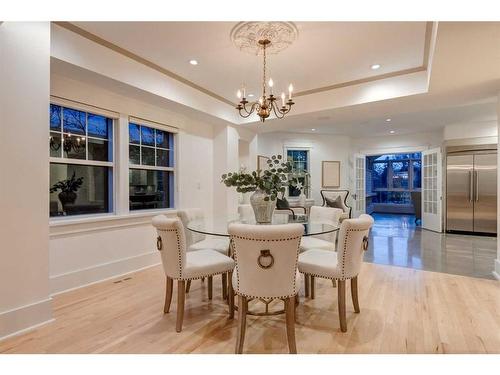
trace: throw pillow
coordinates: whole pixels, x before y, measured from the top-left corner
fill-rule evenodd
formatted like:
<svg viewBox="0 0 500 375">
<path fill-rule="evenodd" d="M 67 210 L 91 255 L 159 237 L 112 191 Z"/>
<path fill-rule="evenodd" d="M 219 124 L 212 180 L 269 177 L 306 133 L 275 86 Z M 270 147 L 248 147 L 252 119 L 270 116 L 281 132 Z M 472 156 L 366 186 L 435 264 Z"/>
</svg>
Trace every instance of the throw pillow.
<svg viewBox="0 0 500 375">
<path fill-rule="evenodd" d="M 276 208 L 279 210 L 289 209 L 290 207 L 289 203 L 285 197 L 281 198 L 283 199 L 277 198 L 276 204 Z"/>
<path fill-rule="evenodd" d="M 325 198 L 326 204 L 329 207 L 338 208 L 343 210 L 344 208 L 342 203 L 341 196 L 337 196 L 337 198 L 335 199 Z"/>
</svg>

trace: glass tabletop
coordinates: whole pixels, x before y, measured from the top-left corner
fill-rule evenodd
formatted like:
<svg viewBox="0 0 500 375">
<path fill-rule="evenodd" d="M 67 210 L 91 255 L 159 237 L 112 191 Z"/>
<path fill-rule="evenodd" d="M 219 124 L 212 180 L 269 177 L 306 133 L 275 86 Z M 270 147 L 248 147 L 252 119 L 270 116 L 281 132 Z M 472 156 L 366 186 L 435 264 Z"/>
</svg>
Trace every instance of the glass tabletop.
<svg viewBox="0 0 500 375">
<path fill-rule="evenodd" d="M 321 234 L 331 233 L 339 230 L 339 226 L 328 223 L 313 221 L 309 221 L 307 216 L 303 215 L 297 215 L 294 219 L 292 215 L 284 214 L 278 214 L 274 213 L 272 223 L 258 225 L 277 225 L 295 223 L 299 223 L 304 225 L 304 236 L 320 235 Z M 256 223 L 254 217 L 243 220 L 239 219 L 229 220 L 221 218 L 216 218 L 211 222 L 206 222 L 203 220 L 195 220 L 188 222 L 187 229 L 193 232 L 208 235 L 229 237 L 228 228 L 230 224 L 235 223 L 250 224 L 255 225 Z"/>
</svg>

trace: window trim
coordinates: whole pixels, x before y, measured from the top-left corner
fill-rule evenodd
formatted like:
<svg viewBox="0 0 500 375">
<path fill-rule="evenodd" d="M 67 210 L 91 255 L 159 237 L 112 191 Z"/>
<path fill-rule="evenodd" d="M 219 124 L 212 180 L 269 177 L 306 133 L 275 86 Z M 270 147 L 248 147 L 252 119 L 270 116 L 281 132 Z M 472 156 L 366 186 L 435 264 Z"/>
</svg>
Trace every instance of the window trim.
<svg viewBox="0 0 500 375">
<path fill-rule="evenodd" d="M 61 107 L 75 110 L 85 112 L 86 123 L 85 132 L 85 139 L 86 143 L 85 152 L 85 159 L 75 159 L 63 157 L 62 144 L 61 145 L 61 157 L 49 157 L 49 169 L 51 164 L 69 164 L 87 166 L 93 166 L 106 167 L 110 169 L 112 174 L 110 201 L 111 207 L 110 212 L 102 213 L 76 215 L 56 216 L 49 216 L 49 222 L 54 221 L 58 222 L 69 221 L 76 218 L 88 219 L 115 216 L 117 212 L 116 204 L 118 200 L 117 193 L 117 165 L 116 161 L 120 142 L 117 141 L 117 133 L 119 121 L 119 114 L 115 112 L 110 111 L 97 107 L 66 99 L 50 95 L 49 110 L 51 105 L 56 105 Z M 106 117 L 112 120 L 111 128 L 112 140 L 112 151 L 111 155 L 112 161 L 106 161 L 88 160 L 88 147 L 87 138 L 102 140 L 106 139 L 88 135 L 88 113 Z M 49 136 L 51 132 L 60 134 L 62 138 L 66 134 L 70 134 L 64 132 L 63 114 L 61 114 L 61 126 L 60 131 L 50 130 L 50 118 L 48 123 L 49 131 Z M 50 190 L 50 181 L 48 187 Z"/>
</svg>

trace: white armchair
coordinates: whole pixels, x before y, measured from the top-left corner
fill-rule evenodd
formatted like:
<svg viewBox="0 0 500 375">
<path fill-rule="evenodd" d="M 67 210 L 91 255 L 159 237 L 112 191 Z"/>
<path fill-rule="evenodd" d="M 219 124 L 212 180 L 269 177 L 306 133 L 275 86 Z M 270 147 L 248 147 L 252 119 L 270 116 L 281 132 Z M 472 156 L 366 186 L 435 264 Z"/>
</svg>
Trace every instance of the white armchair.
<svg viewBox="0 0 500 375">
<path fill-rule="evenodd" d="M 345 190 L 341 189 L 337 190 L 329 190 L 325 189 L 320 191 L 321 196 L 323 201 L 322 204 L 323 207 L 332 207 L 328 204 L 335 202 L 339 204 L 339 207 L 333 207 L 335 208 L 339 208 L 343 210 L 343 214 L 340 217 L 340 222 L 346 219 L 351 218 L 352 209 L 347 202 L 349 194 L 349 190 Z"/>
<path fill-rule="evenodd" d="M 168 218 L 163 215 L 158 215 L 153 218 L 152 223 L 157 230 L 158 235 L 157 240 L 157 248 L 161 254 L 161 258 L 166 279 L 166 293 L 164 309 L 164 313 L 169 313 L 173 287 L 173 280 L 178 280 L 177 314 L 176 331 L 181 333 L 184 313 L 184 305 L 186 289 L 185 282 L 191 280 L 211 277 L 221 274 L 231 277 L 234 266 L 234 262 L 231 258 L 212 249 L 206 249 L 188 252 L 186 250 L 186 241 L 184 229 L 182 222 L 176 218 Z M 232 298 L 230 298 L 230 315 L 232 311 Z"/>
<path fill-rule="evenodd" d="M 299 288 L 297 268 L 297 261 L 300 239 L 304 231 L 303 224 L 293 224 L 266 226 L 260 225 L 232 224 L 229 228 L 236 265 L 232 280 L 233 289 L 238 296 L 238 333 L 236 347 L 236 353 L 242 353 L 246 326 L 246 316 L 248 309 L 248 302 L 252 299 L 282 299 L 285 303 L 288 344 L 290 353 L 296 353 L 295 332 L 295 301 Z"/>
<path fill-rule="evenodd" d="M 337 252 L 328 251 L 320 249 L 311 249 L 299 255 L 299 271 L 306 276 L 325 278 L 338 281 L 338 304 L 340 325 L 342 333 L 347 331 L 345 296 L 345 281 L 351 279 L 351 293 L 355 312 L 360 313 L 358 298 L 357 280 L 363 258 L 363 250 L 367 250 L 369 233 L 374 221 L 370 215 L 362 214 L 358 219 L 347 219 L 342 222 L 340 230 L 339 247 Z"/>
</svg>

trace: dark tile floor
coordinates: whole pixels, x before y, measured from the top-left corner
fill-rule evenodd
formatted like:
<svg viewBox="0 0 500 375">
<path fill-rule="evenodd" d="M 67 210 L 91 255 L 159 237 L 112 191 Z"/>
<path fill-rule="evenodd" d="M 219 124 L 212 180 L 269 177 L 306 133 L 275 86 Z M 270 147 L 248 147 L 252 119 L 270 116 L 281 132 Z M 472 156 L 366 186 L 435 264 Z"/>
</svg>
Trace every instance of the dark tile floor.
<svg viewBox="0 0 500 375">
<path fill-rule="evenodd" d="M 449 234 L 441 234 L 425 230 L 415 224 L 413 215 L 379 214 L 373 214 L 375 222 L 370 235 L 370 245 L 368 250 L 365 254 L 364 260 L 368 262 L 406 267 L 468 276 L 493 279 L 492 273 L 496 256 L 496 237 L 490 237 Z"/>
</svg>

